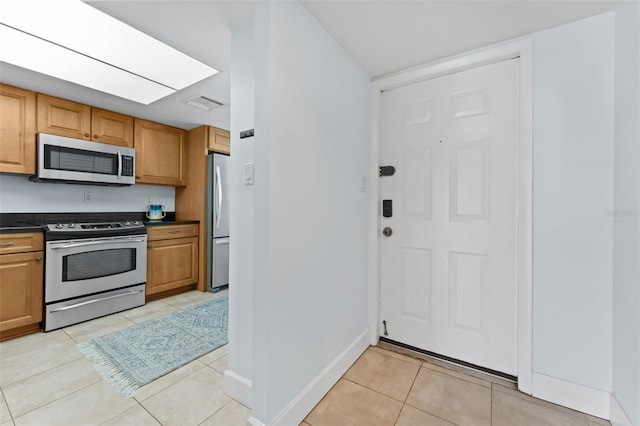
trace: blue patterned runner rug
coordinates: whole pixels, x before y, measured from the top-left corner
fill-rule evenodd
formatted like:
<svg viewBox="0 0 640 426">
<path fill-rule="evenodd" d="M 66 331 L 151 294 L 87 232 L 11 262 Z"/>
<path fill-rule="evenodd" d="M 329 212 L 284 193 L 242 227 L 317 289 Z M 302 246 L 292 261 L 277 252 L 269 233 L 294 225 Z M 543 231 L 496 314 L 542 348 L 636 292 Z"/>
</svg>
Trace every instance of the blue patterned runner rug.
<svg viewBox="0 0 640 426">
<path fill-rule="evenodd" d="M 124 329 L 77 345 L 81 352 L 88 358 L 107 381 L 124 396 L 133 397 L 137 388 L 158 378 L 227 343 L 228 319 L 228 297 L 225 296 Z"/>
</svg>

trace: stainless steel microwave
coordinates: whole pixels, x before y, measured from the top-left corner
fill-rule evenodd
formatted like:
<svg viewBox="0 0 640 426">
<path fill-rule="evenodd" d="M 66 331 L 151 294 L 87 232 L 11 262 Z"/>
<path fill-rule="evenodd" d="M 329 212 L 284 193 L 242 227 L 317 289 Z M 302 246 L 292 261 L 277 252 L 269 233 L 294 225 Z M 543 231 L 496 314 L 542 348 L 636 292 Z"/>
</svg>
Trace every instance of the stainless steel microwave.
<svg viewBox="0 0 640 426">
<path fill-rule="evenodd" d="M 37 137 L 37 174 L 29 179 L 39 182 L 56 182 L 119 186 L 135 184 L 135 149 L 130 148 L 40 133 Z"/>
</svg>

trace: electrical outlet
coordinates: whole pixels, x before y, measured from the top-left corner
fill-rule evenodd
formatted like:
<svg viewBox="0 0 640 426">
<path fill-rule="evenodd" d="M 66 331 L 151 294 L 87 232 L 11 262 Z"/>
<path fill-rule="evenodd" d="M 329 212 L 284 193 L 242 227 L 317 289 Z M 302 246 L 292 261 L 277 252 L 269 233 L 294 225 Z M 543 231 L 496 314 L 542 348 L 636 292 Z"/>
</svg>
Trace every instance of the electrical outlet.
<svg viewBox="0 0 640 426">
<path fill-rule="evenodd" d="M 84 201 L 85 203 L 89 203 L 93 201 L 93 193 L 89 191 L 85 191 L 84 194 Z"/>
</svg>

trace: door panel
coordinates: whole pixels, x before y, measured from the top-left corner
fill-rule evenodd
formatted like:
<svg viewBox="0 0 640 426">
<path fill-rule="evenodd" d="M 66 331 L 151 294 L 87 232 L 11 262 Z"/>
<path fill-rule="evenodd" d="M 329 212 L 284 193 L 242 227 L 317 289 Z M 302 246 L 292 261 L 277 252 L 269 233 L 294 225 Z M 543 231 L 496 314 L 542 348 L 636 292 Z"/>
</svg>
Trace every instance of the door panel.
<svg viewBox="0 0 640 426">
<path fill-rule="evenodd" d="M 431 250 L 404 248 L 401 251 L 403 267 L 402 283 L 403 305 L 403 309 L 402 313 L 405 317 L 417 320 L 430 321 L 431 289 Z"/>
<path fill-rule="evenodd" d="M 390 339 L 515 376 L 517 369 L 517 235 L 518 60 L 515 59 L 387 91 L 382 94 L 380 110 L 380 164 L 396 166 L 396 175 L 380 178 L 380 198 L 394 200 L 393 217 L 381 218 L 381 227 L 391 227 L 394 233 L 390 237 L 381 236 L 381 321 L 385 321 Z"/>
<path fill-rule="evenodd" d="M 38 93 L 37 96 L 37 132 L 79 139 L 90 140 L 91 118 L 91 107 L 87 105 L 82 104 L 63 99 L 53 97 Z"/>
<path fill-rule="evenodd" d="M 490 162 L 489 146 L 490 142 L 485 140 L 454 147 L 451 150 L 450 183 L 450 220 L 461 221 L 489 221 L 489 184 Z"/>
<path fill-rule="evenodd" d="M 35 133 L 36 119 L 36 93 L 6 85 L 0 83 L 0 172 L 35 174 L 36 148 L 36 137 Z"/>
<path fill-rule="evenodd" d="M 487 295 L 486 271 L 487 255 L 472 253 L 449 252 L 449 326 L 465 329 L 475 333 L 487 334 L 485 319 L 486 315 Z"/>
<path fill-rule="evenodd" d="M 402 202 L 403 212 L 405 216 L 411 216 L 417 219 L 430 220 L 432 213 L 432 196 L 431 192 L 432 180 L 432 168 L 424 165 L 431 165 L 431 149 L 421 149 L 411 150 L 404 153 L 401 171 L 404 183 Z"/>
</svg>

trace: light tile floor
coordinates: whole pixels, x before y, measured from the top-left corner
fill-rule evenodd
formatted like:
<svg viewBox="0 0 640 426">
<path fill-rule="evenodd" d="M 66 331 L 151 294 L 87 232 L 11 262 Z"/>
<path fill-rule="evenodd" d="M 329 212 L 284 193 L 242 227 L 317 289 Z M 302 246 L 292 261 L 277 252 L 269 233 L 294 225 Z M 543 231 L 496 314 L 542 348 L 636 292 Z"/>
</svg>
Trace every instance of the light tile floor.
<svg viewBox="0 0 640 426">
<path fill-rule="evenodd" d="M 76 344 L 139 323 L 227 294 L 226 290 L 214 294 L 194 291 L 151 302 L 144 306 L 47 333 L 40 333 L 0 343 L 0 426 L 45 425 L 83 426 L 94 425 L 170 425 L 245 426 L 251 410 L 224 395 L 222 384 L 227 361 L 227 346 L 222 347 L 138 389 L 135 398 L 123 398 L 96 371 L 91 364 L 77 349 Z"/>
<path fill-rule="evenodd" d="M 347 372 L 306 418 L 302 426 L 373 425 L 406 426 L 489 426 L 584 426 L 611 425 L 608 421 L 594 417 L 534 398 L 518 392 L 514 386 L 503 380 L 477 374 L 472 376 L 453 369 L 442 367 L 377 347 L 370 347 Z"/>
<path fill-rule="evenodd" d="M 138 389 L 134 398 L 123 398 L 97 373 L 89 361 L 78 351 L 75 344 L 227 294 L 225 290 L 215 294 L 194 291 L 152 302 L 141 307 L 47 333 L 40 333 L 0 343 L 0 426 L 45 425 L 81 426 L 96 425 L 116 425 L 245 426 L 250 413 L 249 409 L 223 395 L 222 381 L 227 362 L 227 346 L 222 347 Z M 607 421 L 524 395 L 503 381 L 490 379 L 478 374 L 471 375 L 425 362 L 378 347 L 370 347 L 305 419 L 303 426 L 379 425 L 414 426 L 490 425 L 503 426 L 585 426 L 610 425 Z"/>
</svg>

